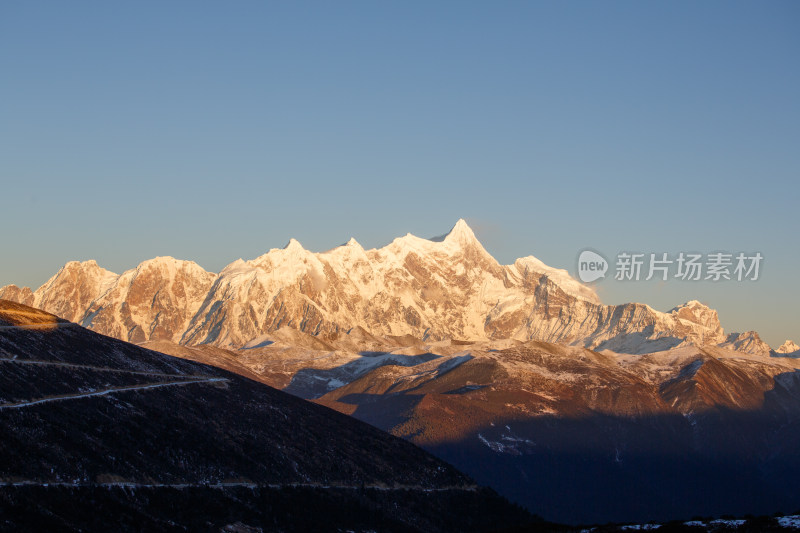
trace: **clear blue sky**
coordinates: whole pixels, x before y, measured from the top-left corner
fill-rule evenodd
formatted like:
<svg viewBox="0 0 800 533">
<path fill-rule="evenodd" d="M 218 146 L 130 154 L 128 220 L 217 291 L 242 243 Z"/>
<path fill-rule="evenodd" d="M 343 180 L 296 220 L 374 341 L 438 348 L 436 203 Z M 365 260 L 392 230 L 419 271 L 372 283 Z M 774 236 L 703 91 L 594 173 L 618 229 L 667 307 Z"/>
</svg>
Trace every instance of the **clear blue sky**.
<svg viewBox="0 0 800 533">
<path fill-rule="evenodd" d="M 444 233 L 460 216 L 469 220 L 489 251 L 505 264 L 528 254 L 573 272 L 578 251 L 589 246 L 613 256 L 619 251 L 761 251 L 765 258 L 761 280 L 754 283 L 598 283 L 604 302 L 643 301 L 663 311 L 692 298 L 717 308 L 727 331 L 756 329 L 775 347 L 789 336 L 800 342 L 800 221 L 800 4 L 796 2 L 527 2 L 0 2 L 0 220 L 3 230 L 0 284 L 40 285 L 67 260 L 93 258 L 118 273 L 158 254 L 190 259 L 215 272 L 238 257 L 252 258 L 295 237 L 312 251 L 326 250 L 354 236 L 366 247 L 380 246 L 407 232 L 428 236 Z"/>
</svg>

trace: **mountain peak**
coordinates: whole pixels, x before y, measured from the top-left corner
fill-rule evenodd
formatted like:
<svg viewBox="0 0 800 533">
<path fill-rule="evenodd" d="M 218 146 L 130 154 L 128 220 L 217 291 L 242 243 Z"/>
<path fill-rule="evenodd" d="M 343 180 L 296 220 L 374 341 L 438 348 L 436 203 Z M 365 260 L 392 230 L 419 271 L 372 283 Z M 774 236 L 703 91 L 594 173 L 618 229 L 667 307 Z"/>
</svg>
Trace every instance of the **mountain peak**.
<svg viewBox="0 0 800 533">
<path fill-rule="evenodd" d="M 93 269 L 100 268 L 95 259 L 90 259 L 85 261 L 79 261 L 75 260 L 73 261 L 69 261 L 63 265 L 62 269 Z"/>
<path fill-rule="evenodd" d="M 139 266 L 146 265 L 161 265 L 173 263 L 178 262 L 174 257 L 170 256 L 159 256 L 143 261 Z"/>
<path fill-rule="evenodd" d="M 800 351 L 800 347 L 793 341 L 788 339 L 775 351 L 778 353 L 782 353 L 786 354 Z"/>
<path fill-rule="evenodd" d="M 304 250 L 304 249 L 300 242 L 293 238 L 291 238 L 288 243 L 287 243 L 283 249 L 289 251 L 297 251 Z"/>
<path fill-rule="evenodd" d="M 55 275 L 45 282 L 45 286 L 50 285 L 60 278 L 72 276 L 76 276 L 116 277 L 116 274 L 100 266 L 99 266 L 95 259 L 91 259 L 86 261 L 70 261 L 64 264 Z"/>
<path fill-rule="evenodd" d="M 671 309 L 669 312 L 677 314 L 682 312 L 685 313 L 705 313 L 710 312 L 717 313 L 714 309 L 703 303 L 697 300 L 691 300 L 686 302 Z"/>
<path fill-rule="evenodd" d="M 759 336 L 756 331 L 747 331 L 743 333 L 729 333 L 723 342 L 717 345 L 719 346 L 735 350 L 735 351 L 757 355 L 766 356 L 770 356 L 770 348 Z"/>
<path fill-rule="evenodd" d="M 708 306 L 697 300 L 691 300 L 686 302 L 686 303 L 678 307 L 701 307 L 708 308 Z"/>
<path fill-rule="evenodd" d="M 461 244 L 471 244 L 477 242 L 477 239 L 469 226 L 464 219 L 459 219 L 450 231 L 444 238 L 444 242 L 458 243 Z"/>
<path fill-rule="evenodd" d="M 742 337 L 726 338 L 722 327 L 720 323 L 717 311 L 703 303 L 696 300 L 692 300 L 672 309 L 669 314 L 683 324 L 696 332 L 700 337 L 702 344 L 717 344 L 723 342 L 736 342 L 748 344 L 754 342 L 760 346 L 762 341 L 747 334 L 742 334 Z"/>
</svg>

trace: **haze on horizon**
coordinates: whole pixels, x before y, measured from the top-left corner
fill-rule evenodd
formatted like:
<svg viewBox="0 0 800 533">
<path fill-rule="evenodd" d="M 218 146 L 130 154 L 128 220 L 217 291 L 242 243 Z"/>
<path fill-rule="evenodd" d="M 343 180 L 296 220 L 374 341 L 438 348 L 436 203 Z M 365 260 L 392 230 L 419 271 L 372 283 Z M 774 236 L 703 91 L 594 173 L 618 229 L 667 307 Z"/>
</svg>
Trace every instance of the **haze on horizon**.
<svg viewBox="0 0 800 533">
<path fill-rule="evenodd" d="M 504 265 L 529 254 L 574 275 L 577 253 L 588 246 L 611 257 L 623 250 L 643 252 L 761 252 L 765 259 L 759 282 L 615 282 L 612 277 L 594 285 L 604 303 L 642 302 L 664 311 L 693 298 L 716 308 L 727 331 L 757 330 L 773 348 L 790 338 L 800 342 L 797 205 L 800 195 L 800 71 L 800 7 L 794 2 L 572 3 L 344 3 L 198 5 L 187 2 L 124 5 L 40 3 L 0 5 L 0 177 L 4 201 L 0 216 L 5 232 L 0 284 L 39 286 L 67 261 L 92 259 L 118 273 L 160 254 L 190 259 L 215 272 L 237 257 L 251 259 L 296 237 L 309 250 L 323 251 L 355 237 L 365 248 L 379 247 L 408 232 L 424 237 L 442 234 L 464 217 L 487 249 Z"/>
</svg>

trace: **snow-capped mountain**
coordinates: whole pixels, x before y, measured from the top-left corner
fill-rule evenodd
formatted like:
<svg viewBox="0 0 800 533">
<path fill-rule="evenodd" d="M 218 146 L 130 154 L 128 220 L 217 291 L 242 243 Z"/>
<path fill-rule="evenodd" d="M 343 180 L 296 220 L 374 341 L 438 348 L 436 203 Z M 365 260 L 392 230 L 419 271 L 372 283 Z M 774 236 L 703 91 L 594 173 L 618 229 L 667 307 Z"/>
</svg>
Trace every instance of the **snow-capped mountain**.
<svg viewBox="0 0 800 533">
<path fill-rule="evenodd" d="M 771 348 L 759 336 L 755 331 L 749 331 L 742 333 L 732 333 L 727 336 L 725 341 L 718 346 L 732 349 L 732 350 L 744 352 L 756 355 L 769 356 L 771 353 Z"/>
<path fill-rule="evenodd" d="M 359 326 L 373 335 L 408 335 L 422 339 L 496 339 L 539 340 L 628 353 L 647 353 L 688 344 L 700 345 L 719 344 L 752 354 L 770 351 L 754 332 L 725 336 L 715 311 L 694 300 L 664 313 L 642 304 L 603 305 L 592 289 L 573 279 L 565 270 L 549 267 L 531 255 L 517 260 L 511 265 L 500 265 L 483 247 L 465 221 L 459 220 L 446 236 L 427 240 L 408 234 L 382 248 L 366 250 L 354 240 L 324 253 L 309 252 L 293 238 L 284 249 L 274 249 L 253 260 L 232 262 L 218 274 L 207 272 L 195 263 L 162 256 L 145 262 L 119 276 L 99 267 L 95 261 L 69 263 L 36 291 L 11 285 L 0 289 L 0 297 L 40 308 L 110 336 L 133 342 L 164 339 L 180 343 L 241 347 L 256 338 L 285 326 L 322 337 Z"/>
<path fill-rule="evenodd" d="M 780 347 L 775 350 L 775 354 L 779 356 L 785 356 L 800 357 L 800 347 L 793 341 L 787 339 Z"/>
</svg>

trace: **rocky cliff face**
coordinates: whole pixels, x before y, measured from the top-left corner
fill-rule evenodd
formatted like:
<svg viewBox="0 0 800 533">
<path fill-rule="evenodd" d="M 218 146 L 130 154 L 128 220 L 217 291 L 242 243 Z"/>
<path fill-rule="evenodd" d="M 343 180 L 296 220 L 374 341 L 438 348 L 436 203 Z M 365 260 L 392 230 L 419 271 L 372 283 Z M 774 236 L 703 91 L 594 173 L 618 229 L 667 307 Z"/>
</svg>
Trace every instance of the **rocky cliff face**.
<svg viewBox="0 0 800 533">
<path fill-rule="evenodd" d="M 133 342 L 142 342 L 146 340 L 171 339 L 180 338 L 205 298 L 216 276 L 204 270 L 194 262 L 177 260 L 172 258 L 157 258 L 142 263 L 135 269 L 126 272 L 114 280 L 106 291 L 87 306 L 80 320 L 80 324 L 111 336 Z"/>
<path fill-rule="evenodd" d="M 591 289 L 572 278 L 565 270 L 551 268 L 532 256 L 519 259 L 512 265 L 501 265 L 485 250 L 463 219 L 444 237 L 427 240 L 409 234 L 380 249 L 365 250 L 354 240 L 324 253 L 311 253 L 293 239 L 284 249 L 274 249 L 251 261 L 236 260 L 217 274 L 207 272 L 196 264 L 167 257 L 149 260 L 119 276 L 101 268 L 94 261 L 69 263 L 37 291 L 9 285 L 0 289 L 0 297 L 32 305 L 110 336 L 133 342 L 164 339 L 179 343 L 239 347 L 258 337 L 286 326 L 323 338 L 359 326 L 374 335 L 409 335 L 423 340 L 456 339 L 496 339 L 539 340 L 628 353 L 645 353 L 686 345 L 725 344 L 743 352 L 760 353 L 766 345 L 755 337 L 726 337 L 715 311 L 694 300 L 663 314 L 643 304 L 603 305 Z"/>
</svg>

